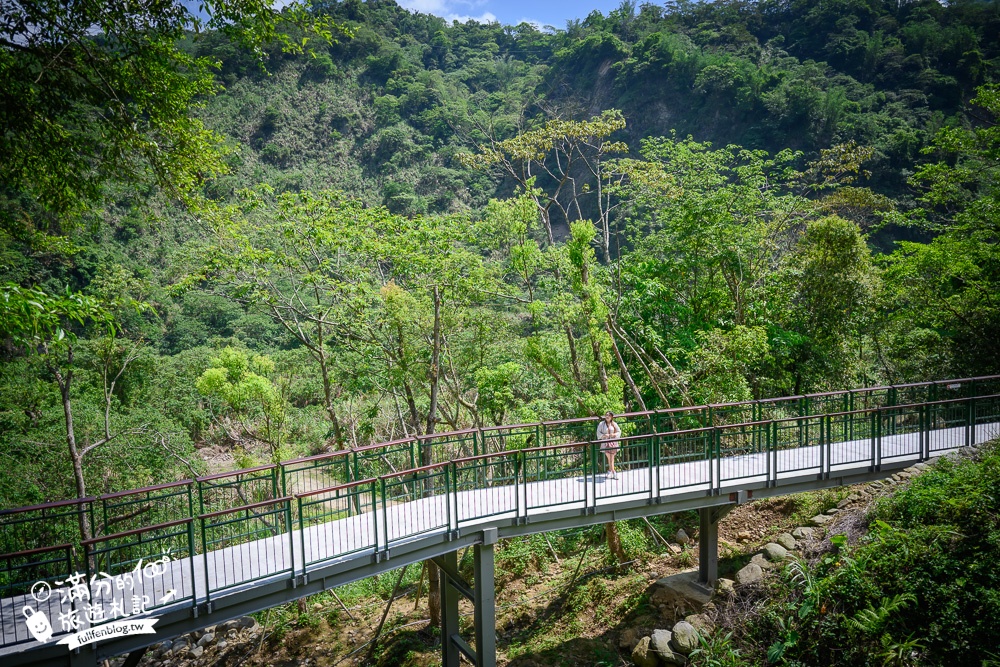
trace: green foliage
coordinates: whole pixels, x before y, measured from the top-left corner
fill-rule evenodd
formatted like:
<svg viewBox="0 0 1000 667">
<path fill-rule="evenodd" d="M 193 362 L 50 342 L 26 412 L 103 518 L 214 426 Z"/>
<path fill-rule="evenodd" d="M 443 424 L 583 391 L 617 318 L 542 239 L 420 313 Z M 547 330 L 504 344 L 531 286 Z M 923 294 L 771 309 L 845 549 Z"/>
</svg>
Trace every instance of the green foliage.
<svg viewBox="0 0 1000 667">
<path fill-rule="evenodd" d="M 822 664 L 832 651 L 837 651 L 837 665 L 937 665 L 981 663 L 1000 647 L 990 620 L 998 613 L 995 569 L 990 565 L 998 555 L 999 507 L 994 490 L 1000 482 L 1000 457 L 995 444 L 977 460 L 942 460 L 904 488 L 879 501 L 870 518 L 869 533 L 857 544 L 849 546 L 845 534 L 831 537 L 836 551 L 824 555 L 814 567 L 795 560 L 786 568 L 785 577 L 748 629 L 747 639 L 740 642 L 740 649 L 753 651 L 758 646 L 768 646 L 767 661 L 785 664 Z"/>
</svg>

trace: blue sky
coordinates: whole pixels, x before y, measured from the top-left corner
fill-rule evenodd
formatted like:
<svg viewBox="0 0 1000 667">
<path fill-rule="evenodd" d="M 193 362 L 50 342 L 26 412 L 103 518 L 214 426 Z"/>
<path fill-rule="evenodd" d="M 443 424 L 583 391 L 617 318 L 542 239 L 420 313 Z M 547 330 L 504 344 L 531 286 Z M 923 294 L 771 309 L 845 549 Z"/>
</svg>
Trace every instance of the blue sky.
<svg viewBox="0 0 1000 667">
<path fill-rule="evenodd" d="M 462 21 L 471 18 L 483 21 L 498 21 L 505 24 L 516 24 L 522 21 L 536 22 L 542 25 L 551 25 L 557 28 L 564 28 L 568 19 L 574 18 L 583 19 L 595 8 L 605 14 L 621 5 L 621 0 L 591 0 L 582 3 L 569 0 L 397 0 L 402 7 L 421 12 Z"/>
</svg>

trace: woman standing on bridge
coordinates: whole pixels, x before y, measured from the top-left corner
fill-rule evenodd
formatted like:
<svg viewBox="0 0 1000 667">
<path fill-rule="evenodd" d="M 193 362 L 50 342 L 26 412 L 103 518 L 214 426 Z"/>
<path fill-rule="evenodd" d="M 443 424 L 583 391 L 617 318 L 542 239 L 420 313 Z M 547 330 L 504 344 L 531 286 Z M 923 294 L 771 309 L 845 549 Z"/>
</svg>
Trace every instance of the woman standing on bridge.
<svg viewBox="0 0 1000 667">
<path fill-rule="evenodd" d="M 617 474 L 615 470 L 615 459 L 619 448 L 619 444 L 618 440 L 621 436 L 621 429 L 618 424 L 614 421 L 614 416 L 612 412 L 608 411 L 598 425 L 597 430 L 597 437 L 601 444 L 601 448 L 607 460 L 608 472 L 608 478 L 613 479 L 617 479 Z"/>
</svg>

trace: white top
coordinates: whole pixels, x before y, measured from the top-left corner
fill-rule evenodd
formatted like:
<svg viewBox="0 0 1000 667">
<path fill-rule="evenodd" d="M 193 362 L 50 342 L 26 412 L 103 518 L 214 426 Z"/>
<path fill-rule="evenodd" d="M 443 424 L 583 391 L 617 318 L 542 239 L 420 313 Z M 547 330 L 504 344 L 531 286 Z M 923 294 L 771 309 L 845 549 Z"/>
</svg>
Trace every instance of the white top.
<svg viewBox="0 0 1000 667">
<path fill-rule="evenodd" d="M 607 424 L 606 420 L 602 418 L 597 427 L 597 438 L 600 440 L 604 440 L 618 438 L 621 434 L 621 429 L 613 419 L 610 425 Z"/>
</svg>

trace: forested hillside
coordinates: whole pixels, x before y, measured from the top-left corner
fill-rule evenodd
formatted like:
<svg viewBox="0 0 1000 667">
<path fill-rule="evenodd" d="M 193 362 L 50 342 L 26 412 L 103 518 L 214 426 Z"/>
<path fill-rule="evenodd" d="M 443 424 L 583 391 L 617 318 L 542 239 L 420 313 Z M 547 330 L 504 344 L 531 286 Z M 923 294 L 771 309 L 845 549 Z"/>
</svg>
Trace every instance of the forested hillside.
<svg viewBox="0 0 1000 667">
<path fill-rule="evenodd" d="M 247 465 L 432 431 L 800 393 L 879 383 L 986 374 L 1000 370 L 997 131 L 1000 6 L 995 2 L 891 2 L 852 0 L 635 4 L 556 28 L 455 23 L 402 10 L 394 2 L 348 0 L 255 20 L 238 12 L 201 27 L 179 15 L 143 22 L 95 1 L 92 16 L 61 15 L 101 56 L 63 44 L 58 33 L 7 23 L 0 43 L 4 164 L 0 168 L 0 506 L 8 507 L 151 484 L 222 467 Z"/>
</svg>

